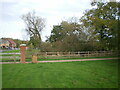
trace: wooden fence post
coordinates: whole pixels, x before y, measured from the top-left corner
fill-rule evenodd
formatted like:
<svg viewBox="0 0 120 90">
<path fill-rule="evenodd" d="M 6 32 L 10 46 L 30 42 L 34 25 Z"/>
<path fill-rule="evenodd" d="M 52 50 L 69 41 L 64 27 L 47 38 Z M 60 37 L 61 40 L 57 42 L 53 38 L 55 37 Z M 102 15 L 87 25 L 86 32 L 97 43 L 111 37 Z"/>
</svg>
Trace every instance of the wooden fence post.
<svg viewBox="0 0 120 90">
<path fill-rule="evenodd" d="M 80 56 L 80 52 L 78 50 L 78 56 Z"/>
<path fill-rule="evenodd" d="M 69 56 L 71 54 L 69 50 Z"/>
<path fill-rule="evenodd" d="M 57 56 L 61 55 L 59 54 L 61 53 L 57 52 Z"/>
<path fill-rule="evenodd" d="M 33 54 L 35 55 L 32 55 L 32 63 L 37 63 L 37 55 Z"/>
<path fill-rule="evenodd" d="M 47 57 L 47 53 L 46 51 L 46 55 Z"/>
<path fill-rule="evenodd" d="M 88 58 L 89 56 L 89 50 L 88 52 Z"/>
<path fill-rule="evenodd" d="M 14 53 L 13 55 L 14 59 L 14 63 L 16 63 L 16 54 Z"/>
</svg>

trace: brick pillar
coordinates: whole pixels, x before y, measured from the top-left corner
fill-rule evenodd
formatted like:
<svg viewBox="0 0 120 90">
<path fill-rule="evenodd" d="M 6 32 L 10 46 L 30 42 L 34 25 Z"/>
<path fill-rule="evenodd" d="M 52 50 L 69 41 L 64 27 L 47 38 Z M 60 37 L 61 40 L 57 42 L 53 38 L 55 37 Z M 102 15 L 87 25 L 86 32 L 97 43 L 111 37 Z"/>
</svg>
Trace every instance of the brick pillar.
<svg viewBox="0 0 120 90">
<path fill-rule="evenodd" d="M 20 57 L 20 63 L 25 63 L 26 53 L 26 44 L 21 44 L 20 47 L 20 54 L 21 52 Z"/>
</svg>

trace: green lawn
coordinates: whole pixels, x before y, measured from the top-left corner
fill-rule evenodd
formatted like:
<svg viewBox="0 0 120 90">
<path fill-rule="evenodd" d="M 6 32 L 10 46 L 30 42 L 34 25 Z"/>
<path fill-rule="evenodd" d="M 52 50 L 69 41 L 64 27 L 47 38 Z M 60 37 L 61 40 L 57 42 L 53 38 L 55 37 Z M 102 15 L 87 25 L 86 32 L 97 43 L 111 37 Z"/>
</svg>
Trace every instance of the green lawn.
<svg viewBox="0 0 120 90">
<path fill-rule="evenodd" d="M 118 56 L 106 56 L 102 57 L 104 56 L 100 57 L 88 57 L 74 56 L 44 56 L 46 57 L 42 56 L 38 58 L 38 61 L 45 60 L 49 61 L 50 60 L 67 60 L 80 59 L 87 59 L 100 58 L 113 58 Z M 28 58 L 27 60 L 29 60 Z"/>
<path fill-rule="evenodd" d="M 6 51 L 3 51 L 3 53 L 19 53 L 21 51 L 19 50 L 10 50 Z"/>
<path fill-rule="evenodd" d="M 16 54 L 12 55 L 14 54 L 6 54 L 4 55 L 0 55 L 1 56 L 21 56 L 18 54 L 14 55 Z"/>
<path fill-rule="evenodd" d="M 2 82 L 3 88 L 117 88 L 118 86 L 118 81 L 117 83 L 118 77 L 118 68 L 117 66 L 118 60 L 108 60 L 104 61 L 100 60 L 102 61 L 91 61 L 73 62 L 67 62 L 51 63 L 47 63 L 29 64 L 3 64 L 2 67 Z"/>
</svg>

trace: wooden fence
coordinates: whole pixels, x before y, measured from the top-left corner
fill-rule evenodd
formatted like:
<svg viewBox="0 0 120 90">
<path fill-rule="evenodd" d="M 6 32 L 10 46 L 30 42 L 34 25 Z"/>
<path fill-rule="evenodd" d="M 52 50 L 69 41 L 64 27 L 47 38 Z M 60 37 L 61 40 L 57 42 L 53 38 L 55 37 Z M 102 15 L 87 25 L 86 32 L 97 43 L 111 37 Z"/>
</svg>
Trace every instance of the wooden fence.
<svg viewBox="0 0 120 90">
<path fill-rule="evenodd" d="M 83 51 L 81 52 L 26 52 L 26 57 L 27 59 L 31 59 L 33 54 L 36 54 L 37 55 L 39 59 L 43 59 L 50 56 L 52 60 L 53 59 L 59 59 L 57 58 L 61 59 L 68 58 L 79 57 L 77 58 L 84 57 L 97 57 L 112 56 L 116 56 L 119 54 L 115 51 Z M 20 53 L 0 53 L 0 57 L 2 57 L 0 61 L 4 62 L 5 61 L 12 61 L 17 62 L 15 61 L 20 61 Z"/>
<path fill-rule="evenodd" d="M 117 56 L 117 52 L 115 51 L 83 51 L 81 52 L 33 52 L 32 54 L 36 54 L 38 56 L 45 56 L 43 57 L 48 56 L 66 56 L 71 57 L 69 56 L 80 57 L 98 57 L 111 56 Z M 31 52 L 30 51 L 28 55 L 27 53 L 27 56 L 31 55 Z"/>
<path fill-rule="evenodd" d="M 0 61 L 4 62 L 5 60 L 5 62 L 8 61 L 12 61 L 17 62 L 15 61 L 20 61 L 20 53 L 0 53 L 1 59 Z"/>
<path fill-rule="evenodd" d="M 41 55 L 52 56 L 82 56 L 86 57 L 95 56 L 109 56 L 117 54 L 116 52 L 110 51 L 86 51 L 82 52 L 42 52 L 37 54 Z"/>
</svg>

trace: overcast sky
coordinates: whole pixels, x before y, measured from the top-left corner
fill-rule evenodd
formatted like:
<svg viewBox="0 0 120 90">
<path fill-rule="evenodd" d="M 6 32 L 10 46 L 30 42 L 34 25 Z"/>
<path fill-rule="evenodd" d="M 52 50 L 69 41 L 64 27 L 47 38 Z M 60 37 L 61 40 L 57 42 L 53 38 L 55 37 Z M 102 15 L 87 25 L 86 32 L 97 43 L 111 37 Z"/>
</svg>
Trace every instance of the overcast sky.
<svg viewBox="0 0 120 90">
<path fill-rule="evenodd" d="M 80 18 L 83 14 L 83 13 L 86 9 L 90 9 L 91 7 L 90 2 L 92 1 L 90 0 L 0 0 L 0 14 L 1 12 L 0 21 L 0 28 L 1 26 L 0 38 L 5 37 L 7 37 L 17 39 L 26 40 L 28 39 L 24 31 L 25 27 L 24 23 L 21 18 L 22 15 L 32 11 L 35 10 L 35 11 L 37 15 L 42 17 L 46 19 L 46 27 L 42 33 L 42 40 L 45 41 L 45 36 L 49 36 L 51 32 L 52 28 L 53 25 L 57 25 L 58 24 L 63 20 L 73 16 Z"/>
</svg>

